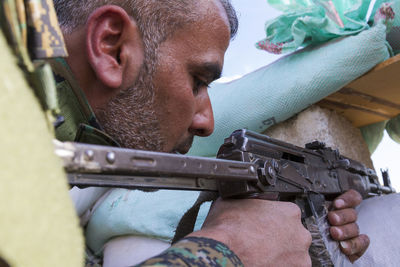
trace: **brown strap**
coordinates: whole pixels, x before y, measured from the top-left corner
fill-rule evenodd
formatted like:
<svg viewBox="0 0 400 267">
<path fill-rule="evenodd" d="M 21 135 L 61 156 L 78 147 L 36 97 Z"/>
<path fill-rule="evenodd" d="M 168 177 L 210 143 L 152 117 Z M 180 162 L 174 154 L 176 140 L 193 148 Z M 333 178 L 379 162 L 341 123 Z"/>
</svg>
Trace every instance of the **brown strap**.
<svg viewBox="0 0 400 267">
<path fill-rule="evenodd" d="M 214 192 L 208 192 L 204 191 L 206 192 L 201 192 L 198 198 L 194 204 L 182 217 L 179 223 L 175 232 L 175 235 L 172 241 L 172 245 L 178 241 L 193 231 L 198 214 L 201 205 L 206 202 L 216 200 L 218 196 L 218 193 Z"/>
</svg>

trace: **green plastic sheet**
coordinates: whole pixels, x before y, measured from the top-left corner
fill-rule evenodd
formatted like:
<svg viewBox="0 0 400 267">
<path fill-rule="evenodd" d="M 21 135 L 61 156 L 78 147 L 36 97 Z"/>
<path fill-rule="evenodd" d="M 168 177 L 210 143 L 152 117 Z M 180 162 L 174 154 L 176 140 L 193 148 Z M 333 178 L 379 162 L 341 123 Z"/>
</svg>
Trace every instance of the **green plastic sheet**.
<svg viewBox="0 0 400 267">
<path fill-rule="evenodd" d="M 266 38 L 256 43 L 257 48 L 276 54 L 282 54 L 292 52 L 299 48 L 303 48 L 309 45 L 323 43 L 331 39 L 356 34 L 369 28 L 382 19 L 389 29 L 393 24 L 394 16 L 391 1 L 378 0 L 374 3 L 369 1 L 355 0 L 333 0 L 329 1 L 317 0 L 303 0 L 299 1 L 287 0 L 267 0 L 270 5 L 285 12 L 284 14 L 275 19 L 268 21 L 265 26 Z"/>
<path fill-rule="evenodd" d="M 398 0 L 397 0 L 393 2 L 392 7 L 394 11 L 395 15 L 392 28 L 390 32 L 388 33 L 387 38 L 388 41 L 392 47 L 395 54 L 399 54 L 400 52 L 400 1 Z"/>
</svg>

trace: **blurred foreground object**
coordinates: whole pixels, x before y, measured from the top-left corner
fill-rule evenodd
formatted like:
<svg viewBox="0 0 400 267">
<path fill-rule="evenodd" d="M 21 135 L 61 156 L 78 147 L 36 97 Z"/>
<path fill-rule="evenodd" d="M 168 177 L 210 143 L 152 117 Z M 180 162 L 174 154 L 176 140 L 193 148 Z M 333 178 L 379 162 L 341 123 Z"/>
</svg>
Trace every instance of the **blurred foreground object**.
<svg viewBox="0 0 400 267">
<path fill-rule="evenodd" d="M 0 157 L 0 215 L 0 256 L 11 266 L 84 266 L 84 243 L 78 220 L 68 193 L 69 188 L 60 162 L 54 154 L 52 143 L 53 135 L 52 130 L 57 108 L 51 85 L 47 88 L 40 86 L 47 84 L 47 75 L 51 73 L 42 60 L 54 56 L 66 55 L 62 39 L 54 30 L 58 27 L 51 1 L 25 1 L 26 7 L 22 1 L 0 1 L 0 21 L 1 25 L 0 38 L 0 113 L 1 121 L 0 144 L 2 153 Z M 31 62 L 31 56 L 38 61 Z M 28 41 L 32 50 L 28 51 Z"/>
</svg>

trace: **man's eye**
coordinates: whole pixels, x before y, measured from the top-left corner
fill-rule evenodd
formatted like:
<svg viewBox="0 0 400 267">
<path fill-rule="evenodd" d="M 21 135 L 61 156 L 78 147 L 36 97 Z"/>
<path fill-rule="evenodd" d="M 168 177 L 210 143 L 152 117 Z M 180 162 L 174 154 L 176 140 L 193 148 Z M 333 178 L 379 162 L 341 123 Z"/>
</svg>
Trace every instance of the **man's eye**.
<svg viewBox="0 0 400 267">
<path fill-rule="evenodd" d="M 204 88 L 208 88 L 209 86 L 210 85 L 206 82 L 200 79 L 195 77 L 194 80 L 193 91 L 194 95 L 198 94 L 201 89 Z"/>
</svg>

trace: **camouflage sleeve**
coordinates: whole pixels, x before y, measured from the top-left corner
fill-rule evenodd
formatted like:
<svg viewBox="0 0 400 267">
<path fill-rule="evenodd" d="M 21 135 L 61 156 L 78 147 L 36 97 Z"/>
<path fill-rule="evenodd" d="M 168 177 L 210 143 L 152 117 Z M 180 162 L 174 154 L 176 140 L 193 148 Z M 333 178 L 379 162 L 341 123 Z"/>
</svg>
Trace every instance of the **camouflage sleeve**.
<svg viewBox="0 0 400 267">
<path fill-rule="evenodd" d="M 227 246 L 222 243 L 212 239 L 197 237 L 189 237 L 181 240 L 165 251 L 161 254 L 148 260 L 141 264 L 136 265 L 140 267 L 151 267 L 155 266 L 159 267 L 174 266 L 187 266 L 212 267 L 244 266 L 243 264 L 233 251 L 230 250 Z"/>
<path fill-rule="evenodd" d="M 19 63 L 31 72 L 33 67 L 31 60 L 38 59 L 45 59 L 61 57 L 67 57 L 67 52 L 62 33 L 58 23 L 52 0 L 0 0 L 0 26 L 10 45 L 21 62 Z"/>
<path fill-rule="evenodd" d="M 28 34 L 28 43 L 31 56 L 36 59 L 44 59 L 60 57 L 67 57 L 67 52 L 62 34 L 52 0 L 25 0 L 27 18 Z"/>
</svg>

